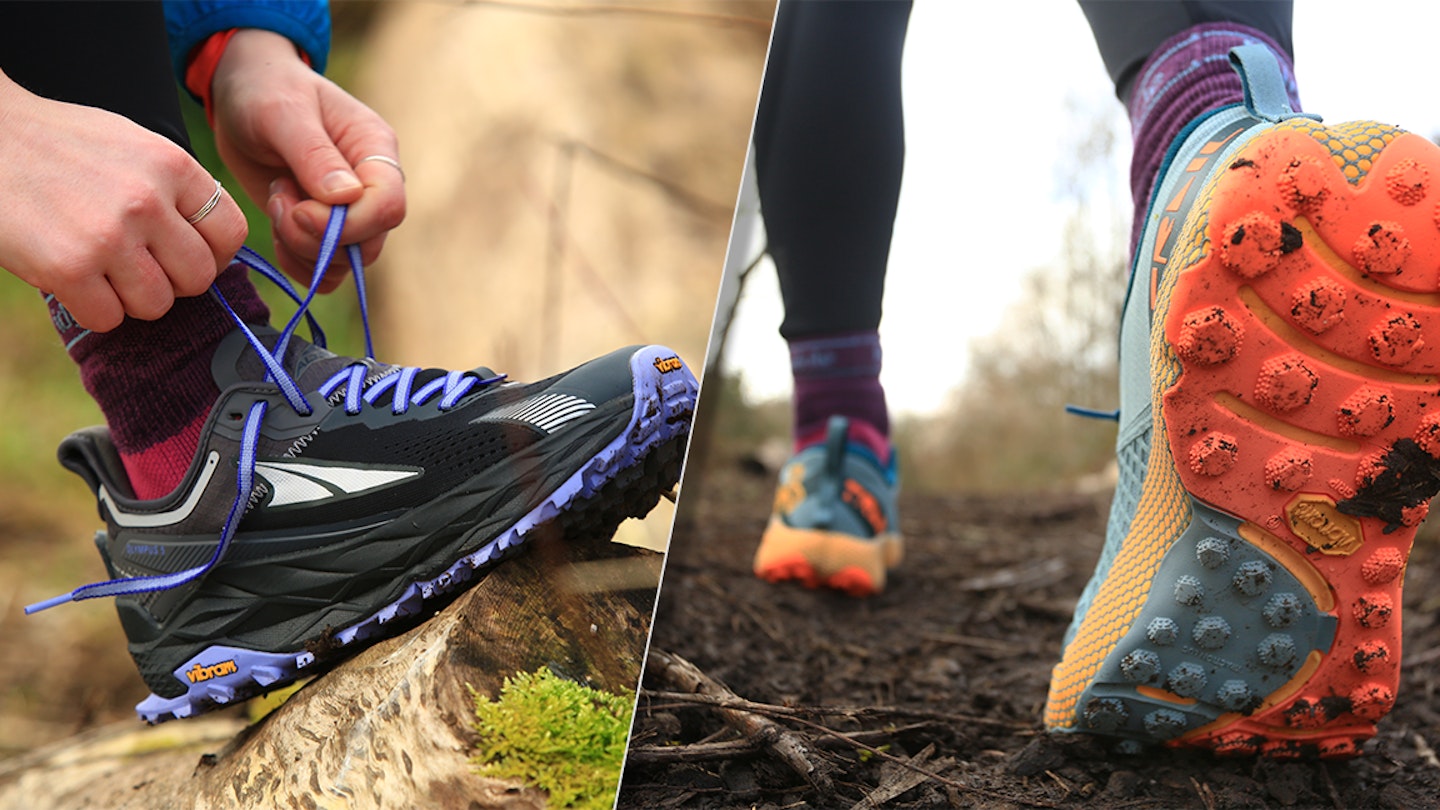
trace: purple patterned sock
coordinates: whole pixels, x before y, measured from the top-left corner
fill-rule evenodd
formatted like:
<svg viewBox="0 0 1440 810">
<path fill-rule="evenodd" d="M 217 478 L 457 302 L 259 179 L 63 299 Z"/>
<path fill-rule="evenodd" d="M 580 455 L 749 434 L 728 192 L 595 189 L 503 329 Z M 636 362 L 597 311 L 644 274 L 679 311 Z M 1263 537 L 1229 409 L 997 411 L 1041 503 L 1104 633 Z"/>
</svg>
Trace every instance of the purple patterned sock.
<svg viewBox="0 0 1440 810">
<path fill-rule="evenodd" d="M 829 416 L 843 415 L 872 429 L 868 431 L 852 426 L 850 438 L 867 443 L 882 460 L 888 457 L 889 420 L 884 391 L 880 383 L 881 349 L 878 331 L 870 330 L 792 339 L 788 341 L 794 385 L 793 411 L 794 417 L 794 435 L 797 448 L 823 438 Z"/>
<path fill-rule="evenodd" d="M 1219 107 L 1244 102 L 1242 81 L 1229 63 L 1230 48 L 1251 42 L 1266 45 L 1278 58 L 1293 109 L 1300 110 L 1292 60 L 1274 40 L 1257 30 L 1234 23 L 1206 23 L 1186 29 L 1163 42 L 1143 64 L 1135 80 L 1127 110 L 1132 126 L 1134 146 L 1131 168 L 1131 185 L 1135 209 L 1131 245 L 1132 255 L 1144 221 L 1151 192 L 1167 150 L 1184 127 L 1197 118 Z"/>
<path fill-rule="evenodd" d="M 79 367 L 83 384 L 104 413 L 115 446 L 123 459 L 137 498 L 154 499 L 172 491 L 186 471 L 197 448 L 202 427 L 219 393 L 210 366 L 218 342 L 236 327 L 213 295 L 177 299 L 171 310 L 155 322 L 127 318 L 109 333 L 92 333 L 76 325 L 54 296 L 47 296 L 52 319 L 72 359 Z M 233 264 L 217 277 L 215 284 L 241 318 L 249 324 L 267 324 L 270 313 L 253 286 L 243 265 Z"/>
</svg>

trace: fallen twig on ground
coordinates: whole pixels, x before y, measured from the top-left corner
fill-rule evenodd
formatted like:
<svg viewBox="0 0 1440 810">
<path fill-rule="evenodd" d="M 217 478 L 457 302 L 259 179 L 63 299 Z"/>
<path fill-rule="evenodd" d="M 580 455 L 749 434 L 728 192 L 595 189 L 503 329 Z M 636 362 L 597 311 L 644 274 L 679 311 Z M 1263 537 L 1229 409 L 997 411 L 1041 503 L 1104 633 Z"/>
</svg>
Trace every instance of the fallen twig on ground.
<svg viewBox="0 0 1440 810">
<path fill-rule="evenodd" d="M 853 720 L 921 720 L 952 724 L 966 723 L 1026 731 L 1034 727 L 1035 723 L 997 719 L 967 714 L 929 711 L 886 706 L 784 706 L 751 701 L 730 693 L 725 696 L 644 689 L 641 694 L 653 700 L 670 700 L 684 704 L 701 704 L 752 712 L 774 717 L 841 717 Z"/>
<path fill-rule="evenodd" d="M 688 691 L 682 693 L 641 691 L 648 696 L 712 705 L 732 727 L 775 751 L 787 764 L 819 790 L 811 774 L 820 767 L 807 757 L 798 761 L 791 759 L 798 752 L 807 752 L 817 744 L 781 726 L 764 715 L 778 716 L 919 775 L 926 779 L 959 791 L 1033 807 L 1055 807 L 1054 803 L 1020 798 L 964 784 L 922 767 L 912 760 L 898 757 L 860 740 L 856 735 L 838 731 L 807 719 L 801 714 L 819 711 L 828 714 L 836 714 L 833 709 L 804 709 L 757 703 L 741 698 L 678 655 L 652 647 L 646 665 L 647 674 L 658 680 L 680 685 Z M 784 750 L 775 749 L 774 739 L 784 739 L 788 744 Z M 827 772 L 832 769 L 826 762 L 825 784 L 834 791 Z"/>
<path fill-rule="evenodd" d="M 719 712 L 727 725 L 775 753 L 784 763 L 801 776 L 823 797 L 832 796 L 834 788 L 830 773 L 834 767 L 812 752 L 808 741 L 799 735 L 756 713 L 732 708 L 719 708 Z M 727 699 L 741 700 L 727 688 L 678 655 L 652 648 L 646 662 L 646 671 L 651 677 L 691 693 L 700 693 Z"/>
<path fill-rule="evenodd" d="M 761 747 L 757 740 L 749 738 L 741 739 L 673 745 L 658 745 L 630 746 L 627 755 L 627 762 L 638 764 L 665 764 L 681 762 L 700 762 L 735 758 L 752 755 Z"/>
<path fill-rule="evenodd" d="M 921 772 L 894 766 L 888 763 L 882 769 L 880 784 L 849 810 L 877 810 L 892 800 L 924 782 L 926 778 Z M 910 759 L 910 763 L 918 766 L 925 765 L 936 749 L 932 742 Z M 933 762 L 934 767 L 950 767 L 955 761 L 950 758 L 943 758 Z"/>
</svg>

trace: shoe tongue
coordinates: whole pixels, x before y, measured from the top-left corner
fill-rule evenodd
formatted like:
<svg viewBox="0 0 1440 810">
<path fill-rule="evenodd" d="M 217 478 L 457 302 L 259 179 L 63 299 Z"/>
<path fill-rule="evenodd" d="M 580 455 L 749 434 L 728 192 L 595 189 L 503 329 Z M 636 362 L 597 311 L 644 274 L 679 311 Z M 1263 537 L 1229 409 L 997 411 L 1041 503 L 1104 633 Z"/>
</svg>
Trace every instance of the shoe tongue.
<svg viewBox="0 0 1440 810">
<path fill-rule="evenodd" d="M 296 382 L 302 392 L 314 391 L 338 371 L 360 361 L 355 358 L 338 356 L 293 334 L 286 348 L 286 356 L 280 363 Z M 212 375 L 221 391 L 235 384 L 259 382 L 266 379 L 268 372 L 264 363 L 255 351 L 242 331 L 237 328 L 221 340 L 212 362 Z M 264 346 L 273 350 L 280 337 L 280 332 L 268 326 L 251 326 L 252 331 Z M 373 361 L 367 362 L 377 369 L 385 367 Z"/>
</svg>

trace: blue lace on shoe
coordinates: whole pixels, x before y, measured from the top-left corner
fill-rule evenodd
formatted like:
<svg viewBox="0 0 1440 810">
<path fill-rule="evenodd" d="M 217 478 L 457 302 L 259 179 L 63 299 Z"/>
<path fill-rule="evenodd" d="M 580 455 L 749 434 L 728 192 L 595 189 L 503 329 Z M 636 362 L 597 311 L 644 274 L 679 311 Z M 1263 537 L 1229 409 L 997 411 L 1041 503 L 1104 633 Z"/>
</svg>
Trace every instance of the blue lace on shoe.
<svg viewBox="0 0 1440 810">
<path fill-rule="evenodd" d="M 1085 418 L 1106 421 L 1113 421 L 1118 422 L 1120 418 L 1120 409 L 1102 410 L 1070 404 L 1065 404 L 1064 409 L 1067 414 Z"/>
<path fill-rule="evenodd" d="M 339 246 L 348 207 L 342 205 L 332 208 L 307 293 L 303 297 L 280 271 L 252 249 L 243 246 L 234 260 L 270 280 L 299 306 L 272 349 L 267 349 L 214 285 L 209 289 L 244 334 L 268 371 L 267 381 L 274 381 L 288 404 L 301 416 L 313 414 L 313 407 L 281 363 L 289 341 L 302 320 L 309 324 L 313 345 L 326 347 L 325 335 L 308 309 Z M 237 492 L 210 560 L 199 566 L 170 574 L 125 578 L 84 585 L 72 591 L 25 607 L 27 615 L 72 601 L 169 590 L 199 579 L 222 562 L 248 506 L 253 489 L 256 449 L 268 403 L 260 400 L 252 405 L 243 424 L 237 475 Z M 472 390 L 500 381 L 505 375 L 483 378 L 470 372 L 452 371 L 411 392 L 419 367 L 393 367 L 378 378 L 366 380 L 373 367 L 359 360 L 335 374 L 319 388 L 319 395 L 328 398 L 343 388 L 345 413 L 357 416 L 364 405 L 373 405 L 384 393 L 393 389 L 392 412 L 398 416 L 413 406 L 421 406 L 443 393 L 436 405 L 440 411 L 450 410 Z M 367 360 L 374 360 L 363 267 L 359 245 L 346 245 L 345 252 L 355 282 Z"/>
</svg>

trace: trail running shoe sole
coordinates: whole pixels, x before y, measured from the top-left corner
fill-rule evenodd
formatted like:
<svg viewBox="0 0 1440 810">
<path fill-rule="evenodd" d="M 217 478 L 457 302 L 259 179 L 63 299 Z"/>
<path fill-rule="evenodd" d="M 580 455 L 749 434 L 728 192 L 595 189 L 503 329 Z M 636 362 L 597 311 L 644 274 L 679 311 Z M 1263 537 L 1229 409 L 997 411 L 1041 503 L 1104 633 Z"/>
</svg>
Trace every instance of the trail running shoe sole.
<svg viewBox="0 0 1440 810">
<path fill-rule="evenodd" d="M 1440 151 L 1424 138 L 1368 122 L 1329 127 L 1292 118 L 1248 140 L 1213 176 L 1169 259 L 1182 270 L 1161 282 L 1155 313 L 1163 314 L 1163 350 L 1151 361 L 1168 381 L 1160 407 L 1164 441 L 1156 441 L 1145 485 L 1154 502 L 1174 501 L 1174 477 L 1154 474 L 1158 464 L 1174 467 L 1193 518 L 1175 543 L 1119 558 L 1109 576 L 1139 584 L 1129 602 L 1108 600 L 1121 631 L 1078 703 L 1078 729 L 1240 755 L 1353 757 L 1395 700 L 1401 653 L 1401 586 L 1412 539 L 1440 480 L 1440 196 L 1431 192 Z M 1136 513 L 1135 524 L 1174 525 L 1176 515 Z"/>
<path fill-rule="evenodd" d="M 634 384 L 634 404 L 629 425 L 532 509 L 480 548 L 457 559 L 437 576 L 412 581 L 394 600 L 363 620 L 335 629 L 300 652 L 271 652 L 212 645 L 174 670 L 174 677 L 187 687 L 184 693 L 170 699 L 153 694 L 135 707 L 140 718 L 152 724 L 190 716 L 217 706 L 237 702 L 331 667 L 350 652 L 399 633 L 479 579 L 487 569 L 519 550 L 534 532 L 553 529 L 568 535 L 610 535 L 623 518 L 646 514 L 662 493 L 678 481 L 697 391 L 693 375 L 672 373 L 678 361 L 670 351 L 654 347 L 636 353 L 631 360 Z"/>
<path fill-rule="evenodd" d="M 866 597 L 880 593 L 885 587 L 887 570 L 898 565 L 903 555 L 900 535 L 890 534 L 872 539 L 864 539 L 836 532 L 790 527 L 772 516 L 754 560 L 754 572 L 758 577 L 772 583 L 796 581 L 810 588 L 831 588 L 855 597 Z"/>
</svg>

